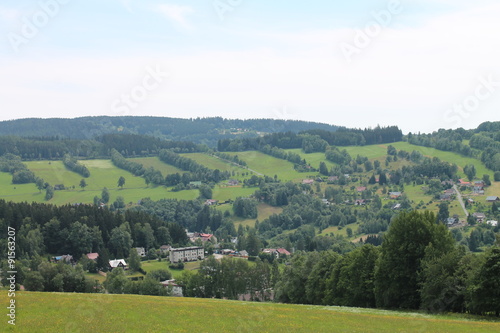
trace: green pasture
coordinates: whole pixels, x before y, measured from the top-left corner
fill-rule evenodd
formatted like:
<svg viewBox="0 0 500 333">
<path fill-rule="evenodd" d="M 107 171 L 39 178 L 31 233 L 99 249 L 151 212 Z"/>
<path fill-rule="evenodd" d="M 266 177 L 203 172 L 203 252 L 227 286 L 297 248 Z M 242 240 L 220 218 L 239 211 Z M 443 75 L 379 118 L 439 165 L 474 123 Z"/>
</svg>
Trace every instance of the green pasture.
<svg viewBox="0 0 500 333">
<path fill-rule="evenodd" d="M 364 332 L 451 332 L 455 333 L 470 332 L 499 332 L 500 322 L 483 320 L 474 317 L 468 318 L 457 315 L 444 315 L 436 316 L 417 313 L 355 308 L 233 301 L 213 299 L 185 298 L 129 295 L 60 293 L 19 292 L 16 295 L 16 326 L 7 324 L 7 317 L 2 324 L 3 332 L 175 332 Z M 7 307 L 7 293 L 3 293 L 0 297 L 3 308 Z"/>
<path fill-rule="evenodd" d="M 312 167 L 319 169 L 320 162 L 325 162 L 325 163 L 328 168 L 329 169 L 336 165 L 336 164 L 326 159 L 325 154 L 320 152 L 307 154 L 302 151 L 302 149 L 287 149 L 286 151 L 295 153 L 301 156 L 301 158 L 306 160 Z"/>
<path fill-rule="evenodd" d="M 234 170 L 235 175 L 234 179 L 242 179 L 243 177 L 238 175 L 244 172 L 249 172 L 249 171 L 241 167 L 235 165 L 213 156 L 207 154 L 201 153 L 186 153 L 184 154 L 179 154 L 185 157 L 189 158 L 202 165 L 208 168 L 213 170 L 218 169 L 222 171 L 226 171 L 233 172 Z M 252 172 L 249 173 L 252 174 Z"/>
<path fill-rule="evenodd" d="M 142 164 L 146 169 L 152 167 L 156 170 L 160 171 L 164 177 L 169 174 L 173 174 L 178 173 L 182 174 L 182 173 L 186 172 L 174 166 L 167 164 L 163 162 L 157 157 L 147 157 L 143 158 L 130 158 L 127 160 L 137 163 Z"/>
<path fill-rule="evenodd" d="M 249 168 L 259 173 L 272 177 L 277 174 L 281 181 L 299 181 L 302 179 L 309 178 L 307 177 L 317 175 L 317 172 L 313 173 L 300 173 L 295 170 L 293 163 L 256 151 L 244 151 L 246 152 L 228 153 L 232 155 L 238 155 L 240 159 L 246 162 Z"/>
</svg>

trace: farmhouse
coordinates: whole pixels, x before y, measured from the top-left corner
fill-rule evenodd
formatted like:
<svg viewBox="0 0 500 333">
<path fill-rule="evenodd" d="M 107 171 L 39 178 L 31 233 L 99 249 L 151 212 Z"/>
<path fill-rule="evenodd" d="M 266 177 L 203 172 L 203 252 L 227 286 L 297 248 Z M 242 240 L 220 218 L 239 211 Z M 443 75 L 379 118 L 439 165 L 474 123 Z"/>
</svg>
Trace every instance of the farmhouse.
<svg viewBox="0 0 500 333">
<path fill-rule="evenodd" d="M 128 268 L 128 264 L 126 263 L 124 259 L 114 259 L 116 260 L 111 260 L 109 261 L 109 265 L 111 270 L 115 268 L 120 267 L 124 269 L 126 269 Z"/>
<path fill-rule="evenodd" d="M 302 184 L 309 184 L 309 185 L 314 183 L 314 179 L 303 179 L 302 182 Z"/>
<path fill-rule="evenodd" d="M 239 181 L 234 179 L 230 179 L 228 182 L 228 185 L 231 186 L 237 186 L 239 183 Z"/>
<path fill-rule="evenodd" d="M 364 192 L 367 188 L 364 186 L 359 186 L 361 187 L 357 187 L 356 190 L 358 192 Z"/>
<path fill-rule="evenodd" d="M 218 200 L 211 199 L 207 199 L 204 204 L 208 206 L 216 205 L 218 204 Z"/>
<path fill-rule="evenodd" d="M 170 251 L 170 255 L 169 259 L 171 263 L 183 262 L 200 260 L 204 259 L 204 251 L 203 247 L 186 247 L 184 248 L 171 248 Z"/>
<path fill-rule="evenodd" d="M 482 223 L 486 217 L 487 216 L 483 213 L 482 213 L 477 212 L 472 214 L 474 218 L 475 218 L 478 223 Z"/>
</svg>

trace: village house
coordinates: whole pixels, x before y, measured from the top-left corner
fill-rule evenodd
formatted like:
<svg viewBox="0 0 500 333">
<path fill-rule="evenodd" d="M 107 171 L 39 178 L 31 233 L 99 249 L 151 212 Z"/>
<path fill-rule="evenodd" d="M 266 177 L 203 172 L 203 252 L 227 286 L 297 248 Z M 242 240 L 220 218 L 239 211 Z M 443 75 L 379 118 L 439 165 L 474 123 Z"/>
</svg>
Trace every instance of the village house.
<svg viewBox="0 0 500 333">
<path fill-rule="evenodd" d="M 486 199 L 486 201 L 491 203 L 494 202 L 499 202 L 500 200 L 500 198 L 497 196 L 488 196 Z"/>
<path fill-rule="evenodd" d="M 160 248 L 160 253 L 164 255 L 168 253 L 170 251 L 171 247 L 170 245 L 162 245 Z"/>
<path fill-rule="evenodd" d="M 146 252 L 144 247 L 137 247 L 135 248 L 137 252 L 140 257 L 144 257 L 146 256 Z"/>
<path fill-rule="evenodd" d="M 182 287 L 175 282 L 177 280 L 173 279 L 171 280 L 167 280 L 159 282 L 166 288 L 171 288 L 171 296 L 178 297 L 183 297 Z"/>
<path fill-rule="evenodd" d="M 97 253 L 89 253 L 85 255 L 87 256 L 87 258 L 91 260 L 95 260 L 93 261 L 97 260 L 98 256 L 99 258 L 99 254 Z"/>
<path fill-rule="evenodd" d="M 59 262 L 70 263 L 74 263 L 73 256 L 68 254 L 66 255 L 64 255 L 53 257 L 53 259 L 56 263 Z"/>
<path fill-rule="evenodd" d="M 489 220 L 485 223 L 492 226 L 494 227 L 497 227 L 498 225 L 498 221 L 494 220 Z"/>
<path fill-rule="evenodd" d="M 243 251 L 239 251 L 239 256 L 243 258 L 248 258 L 249 255 L 247 251 L 245 250 L 241 250 Z"/>
<path fill-rule="evenodd" d="M 111 270 L 115 268 L 120 267 L 124 269 L 128 269 L 128 265 L 124 259 L 116 259 L 114 260 L 110 260 L 109 262 L 109 266 Z"/>
<path fill-rule="evenodd" d="M 359 186 L 361 187 L 357 187 L 356 190 L 358 192 L 364 192 L 367 188 L 364 186 Z"/>
<path fill-rule="evenodd" d="M 277 258 L 279 258 L 285 256 L 290 256 L 290 252 L 283 248 L 273 249 L 267 248 L 269 249 L 264 249 L 260 252 L 273 255 Z"/>
<path fill-rule="evenodd" d="M 204 260 L 204 247 L 186 247 L 184 248 L 170 248 L 170 254 L 169 259 L 171 263 L 183 262 L 200 260 Z"/>
<path fill-rule="evenodd" d="M 401 192 L 389 192 L 389 196 L 391 199 L 395 199 L 399 198 L 402 194 Z"/>
<path fill-rule="evenodd" d="M 212 234 L 200 233 L 199 236 L 202 242 L 206 242 L 217 243 L 217 238 Z"/>
<path fill-rule="evenodd" d="M 228 186 L 237 186 L 239 183 L 239 181 L 234 179 L 230 179 L 229 181 L 228 179 Z"/>
<path fill-rule="evenodd" d="M 366 204 L 366 200 L 362 199 L 359 199 L 355 200 L 354 204 L 357 205 L 364 205 Z"/>
<path fill-rule="evenodd" d="M 462 179 L 459 179 L 459 185 L 464 186 L 470 186 L 471 184 L 471 183 L 466 181 Z"/>
<path fill-rule="evenodd" d="M 217 200 L 211 199 L 207 199 L 204 204 L 208 206 L 217 205 L 219 201 Z"/>
<path fill-rule="evenodd" d="M 486 217 L 487 216 L 483 213 L 482 213 L 477 212 L 472 214 L 475 219 L 476 219 L 477 223 L 482 223 Z"/>
<path fill-rule="evenodd" d="M 314 183 L 314 179 L 303 179 L 302 182 L 302 184 L 305 184 L 310 185 Z"/>
</svg>

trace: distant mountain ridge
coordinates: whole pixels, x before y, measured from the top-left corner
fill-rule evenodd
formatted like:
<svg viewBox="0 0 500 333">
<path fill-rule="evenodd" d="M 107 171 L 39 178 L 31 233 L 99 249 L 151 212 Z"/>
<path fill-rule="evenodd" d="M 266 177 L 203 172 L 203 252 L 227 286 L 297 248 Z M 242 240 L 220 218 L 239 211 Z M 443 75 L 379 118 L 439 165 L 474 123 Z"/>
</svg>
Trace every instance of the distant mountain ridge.
<svg viewBox="0 0 500 333">
<path fill-rule="evenodd" d="M 104 134 L 117 133 L 128 133 L 154 136 L 163 139 L 186 141 L 192 141 L 198 143 L 204 143 L 212 146 L 220 139 L 232 137 L 236 133 L 244 137 L 255 137 L 260 135 L 256 132 L 268 133 L 287 132 L 287 131 L 296 132 L 315 129 L 334 131 L 343 127 L 321 123 L 293 120 L 255 119 L 242 120 L 238 119 L 227 119 L 220 117 L 186 119 L 182 118 L 134 116 L 94 116 L 96 117 L 64 118 L 30 118 L 6 121 L 0 121 L 0 135 L 12 135 L 24 137 L 55 137 L 77 139 L 91 139 Z"/>
</svg>

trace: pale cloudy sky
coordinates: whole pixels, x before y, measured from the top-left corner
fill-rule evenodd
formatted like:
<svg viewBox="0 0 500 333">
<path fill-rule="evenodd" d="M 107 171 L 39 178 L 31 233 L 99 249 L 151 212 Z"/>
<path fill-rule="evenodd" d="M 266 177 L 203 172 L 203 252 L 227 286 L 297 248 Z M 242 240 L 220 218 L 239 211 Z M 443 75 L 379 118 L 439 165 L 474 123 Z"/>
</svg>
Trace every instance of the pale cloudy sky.
<svg viewBox="0 0 500 333">
<path fill-rule="evenodd" d="M 398 125 L 406 132 L 429 132 L 440 128 L 473 127 L 484 121 L 500 120 L 500 2 L 496 0 L 370 0 L 348 1 L 317 0 L 305 1 L 279 0 L 38 0 L 1 0 L 0 8 L 0 120 L 33 117 L 75 117 L 91 115 L 145 115 L 181 117 L 271 118 L 310 120 L 351 127 L 373 127 L 377 125 Z"/>
</svg>

